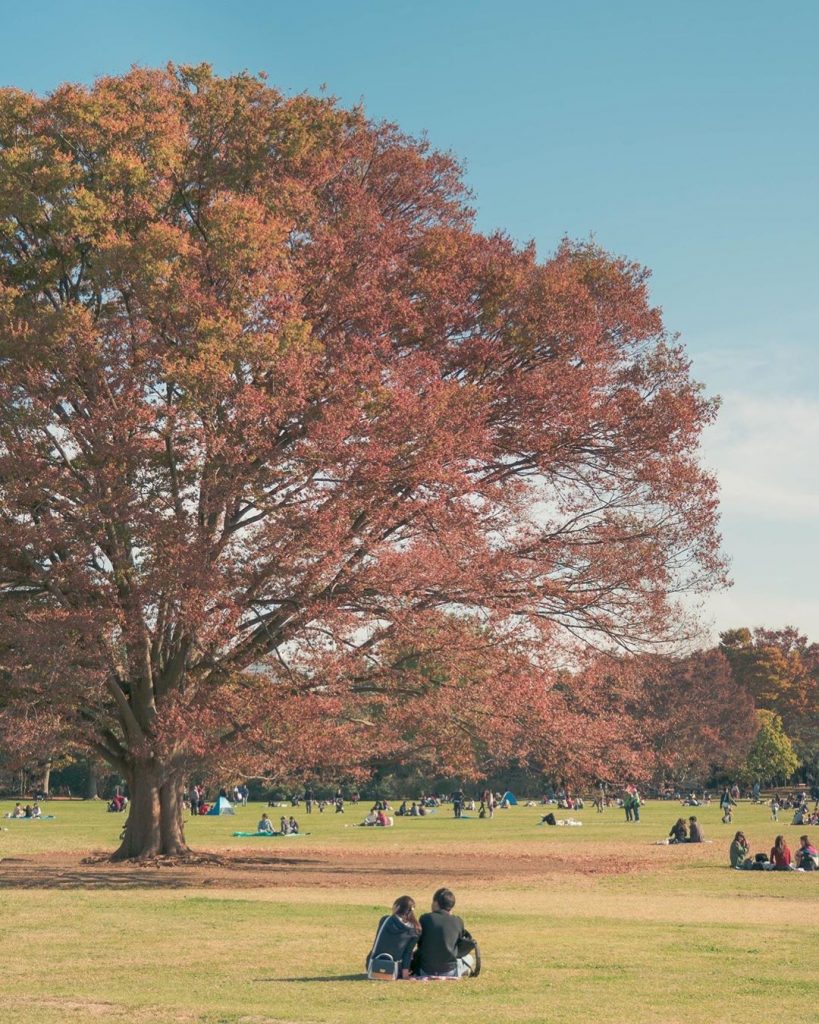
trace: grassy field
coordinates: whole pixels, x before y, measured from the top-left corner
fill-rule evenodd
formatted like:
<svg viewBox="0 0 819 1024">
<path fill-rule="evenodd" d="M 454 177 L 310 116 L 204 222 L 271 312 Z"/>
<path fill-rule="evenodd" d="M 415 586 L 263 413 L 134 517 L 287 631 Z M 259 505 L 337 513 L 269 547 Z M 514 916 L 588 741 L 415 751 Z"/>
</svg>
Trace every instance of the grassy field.
<svg viewBox="0 0 819 1024">
<path fill-rule="evenodd" d="M 360 813 L 298 815 L 309 836 L 284 840 L 233 840 L 232 830 L 252 830 L 263 808 L 240 809 L 235 818 L 196 818 L 187 828 L 192 846 L 222 854 L 221 861 L 186 869 L 82 864 L 88 852 L 112 849 L 123 821 L 99 804 L 52 802 L 52 822 L 2 821 L 0 874 L 3 926 L 0 936 L 0 1021 L 4 1024 L 89 1024 L 93 1022 L 235 1024 L 389 1021 L 399 1024 L 429 1017 L 480 1022 L 665 1022 L 755 1024 L 775 1016 L 813 1022 L 819 1006 L 816 954 L 819 874 L 732 872 L 727 867 L 727 846 L 736 827 L 745 829 L 754 850 L 769 849 L 777 830 L 795 847 L 804 828 L 769 822 L 767 808 L 740 805 L 733 826 L 721 825 L 716 806 L 695 809 L 712 844 L 678 848 L 652 845 L 685 810 L 674 804 L 648 803 L 638 824 L 625 824 L 621 810 L 575 812 L 583 829 L 542 828 L 539 808 L 520 807 L 497 813 L 494 821 L 453 820 L 445 809 L 426 819 L 400 820 L 393 830 L 356 829 Z M 433 890 L 444 883 L 455 889 L 460 913 L 481 944 L 485 969 L 479 979 L 457 983 L 368 983 L 361 972 L 378 917 L 398 895 L 409 892 L 425 910 Z"/>
</svg>

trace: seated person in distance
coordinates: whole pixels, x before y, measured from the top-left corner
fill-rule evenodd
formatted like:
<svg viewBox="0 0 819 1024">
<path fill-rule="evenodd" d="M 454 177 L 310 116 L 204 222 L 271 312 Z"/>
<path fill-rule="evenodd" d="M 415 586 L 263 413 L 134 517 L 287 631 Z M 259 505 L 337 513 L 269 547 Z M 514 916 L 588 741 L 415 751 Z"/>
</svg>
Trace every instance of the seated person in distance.
<svg viewBox="0 0 819 1024">
<path fill-rule="evenodd" d="M 730 846 L 729 853 L 730 863 L 732 868 L 743 868 L 745 864 L 750 862 L 750 848 L 747 840 L 742 831 L 738 831 L 735 836 Z"/>
<path fill-rule="evenodd" d="M 679 818 L 670 831 L 669 836 L 670 842 L 673 844 L 683 843 L 687 841 L 688 836 L 686 824 L 684 818 Z"/>
<path fill-rule="evenodd" d="M 778 835 L 775 839 L 774 845 L 771 850 L 770 856 L 770 860 L 775 869 L 784 870 L 790 870 L 792 862 L 792 854 L 783 835 Z"/>
<path fill-rule="evenodd" d="M 819 853 L 816 848 L 810 841 L 807 835 L 800 836 L 800 845 L 796 853 L 797 867 L 806 870 L 819 870 Z"/>
<path fill-rule="evenodd" d="M 689 821 L 689 834 L 687 842 L 692 843 L 702 843 L 704 840 L 702 829 L 695 816 L 690 816 Z"/>
</svg>

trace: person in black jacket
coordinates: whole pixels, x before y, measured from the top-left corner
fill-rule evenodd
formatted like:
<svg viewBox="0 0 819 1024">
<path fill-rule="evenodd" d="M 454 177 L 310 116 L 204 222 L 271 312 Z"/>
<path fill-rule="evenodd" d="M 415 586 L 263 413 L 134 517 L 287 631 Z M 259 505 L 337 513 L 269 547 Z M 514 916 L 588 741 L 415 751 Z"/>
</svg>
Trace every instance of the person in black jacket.
<svg viewBox="0 0 819 1024">
<path fill-rule="evenodd" d="M 670 841 L 673 844 L 686 843 L 688 836 L 688 831 L 684 818 L 679 818 L 670 831 L 669 835 Z"/>
<path fill-rule="evenodd" d="M 392 913 L 380 918 L 373 946 L 366 959 L 367 970 L 371 959 L 381 954 L 389 954 L 399 966 L 399 976 L 404 979 L 409 978 L 411 959 L 421 930 L 419 922 L 415 914 L 415 902 L 410 896 L 402 896 L 393 903 Z"/>
<path fill-rule="evenodd" d="M 455 897 L 448 888 L 440 888 L 433 896 L 431 912 L 423 914 L 420 919 L 421 934 L 418 941 L 417 960 L 417 973 L 419 977 L 451 977 L 458 978 L 471 975 L 474 969 L 468 958 L 458 956 L 458 945 L 464 938 L 465 929 L 463 920 L 451 912 L 455 904 Z"/>
<path fill-rule="evenodd" d="M 698 822 L 696 816 L 691 816 L 689 819 L 689 833 L 687 841 L 689 843 L 700 843 L 704 842 L 704 838 L 702 828 Z"/>
</svg>

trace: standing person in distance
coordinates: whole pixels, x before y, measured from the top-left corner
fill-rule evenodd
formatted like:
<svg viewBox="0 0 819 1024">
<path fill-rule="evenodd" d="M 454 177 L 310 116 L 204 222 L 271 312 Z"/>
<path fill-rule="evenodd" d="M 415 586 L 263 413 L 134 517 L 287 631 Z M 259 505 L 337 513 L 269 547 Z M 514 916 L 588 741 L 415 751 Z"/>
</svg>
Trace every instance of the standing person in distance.
<svg viewBox="0 0 819 1024">
<path fill-rule="evenodd" d="M 460 818 L 462 813 L 463 801 L 464 800 L 463 791 L 459 788 L 452 795 L 453 812 L 455 818 Z"/>
</svg>

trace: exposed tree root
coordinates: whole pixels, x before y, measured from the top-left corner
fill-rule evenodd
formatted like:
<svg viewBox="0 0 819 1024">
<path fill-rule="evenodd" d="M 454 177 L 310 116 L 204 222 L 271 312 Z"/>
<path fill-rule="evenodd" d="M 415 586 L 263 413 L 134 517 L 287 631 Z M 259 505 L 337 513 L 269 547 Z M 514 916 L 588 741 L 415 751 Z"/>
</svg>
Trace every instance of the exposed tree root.
<svg viewBox="0 0 819 1024">
<path fill-rule="evenodd" d="M 225 857 L 209 853 L 198 853 L 192 851 L 171 856 L 165 855 L 153 855 L 128 859 L 122 858 L 116 859 L 109 854 L 100 854 L 92 855 L 82 859 L 81 864 L 86 865 L 113 864 L 149 868 L 158 868 L 195 867 L 206 865 L 225 866 L 229 861 Z"/>
</svg>

